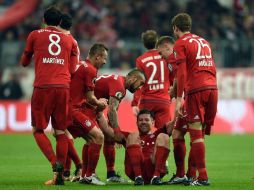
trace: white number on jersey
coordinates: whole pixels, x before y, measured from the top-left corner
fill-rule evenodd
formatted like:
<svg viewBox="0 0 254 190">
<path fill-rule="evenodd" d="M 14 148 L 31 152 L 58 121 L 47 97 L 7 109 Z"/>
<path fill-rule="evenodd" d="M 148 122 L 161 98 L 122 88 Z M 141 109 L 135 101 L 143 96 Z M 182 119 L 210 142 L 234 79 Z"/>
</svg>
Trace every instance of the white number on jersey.
<svg viewBox="0 0 254 190">
<path fill-rule="evenodd" d="M 51 42 L 48 47 L 48 50 L 51 55 L 56 56 L 60 54 L 61 50 L 61 46 L 59 44 L 60 40 L 60 36 L 56 34 L 50 34 L 49 37 L 50 42 Z M 57 51 L 55 52 L 53 52 L 52 47 L 55 46 L 57 47 Z M 55 41 L 53 37 L 57 38 L 56 39 Z"/>
<path fill-rule="evenodd" d="M 194 40 L 198 45 L 198 51 L 196 57 L 197 60 L 206 58 L 208 59 L 212 58 L 211 50 L 209 46 L 205 41 L 204 39 L 200 38 L 192 38 L 188 40 L 190 41 L 188 42 L 192 43 Z M 207 48 L 209 52 L 207 53 L 209 54 L 202 54 L 203 51 L 204 53 L 204 48 Z"/>
<path fill-rule="evenodd" d="M 148 80 L 148 84 L 158 84 L 159 82 L 158 80 L 154 80 L 155 75 L 158 69 L 157 70 L 157 65 L 153 62 L 148 62 L 146 65 L 146 67 L 150 67 L 151 66 L 153 70 L 152 71 L 151 75 Z M 164 62 L 162 61 L 160 61 L 160 70 L 161 72 L 160 73 L 161 81 L 163 84 L 164 80 Z"/>
</svg>

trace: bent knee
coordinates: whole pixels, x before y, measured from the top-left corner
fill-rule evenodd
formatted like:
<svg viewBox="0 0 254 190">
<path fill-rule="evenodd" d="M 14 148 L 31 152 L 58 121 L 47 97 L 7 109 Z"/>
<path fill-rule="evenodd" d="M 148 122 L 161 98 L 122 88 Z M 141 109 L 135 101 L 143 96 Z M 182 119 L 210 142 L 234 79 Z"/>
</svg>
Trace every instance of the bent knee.
<svg viewBox="0 0 254 190">
<path fill-rule="evenodd" d="M 184 139 L 184 136 L 183 132 L 179 131 L 180 130 L 173 129 L 172 136 L 173 139 Z"/>
<path fill-rule="evenodd" d="M 157 136 L 156 143 L 159 145 L 165 145 L 163 146 L 168 145 L 169 145 L 169 140 L 170 142 L 169 137 L 167 134 L 161 133 Z"/>
</svg>

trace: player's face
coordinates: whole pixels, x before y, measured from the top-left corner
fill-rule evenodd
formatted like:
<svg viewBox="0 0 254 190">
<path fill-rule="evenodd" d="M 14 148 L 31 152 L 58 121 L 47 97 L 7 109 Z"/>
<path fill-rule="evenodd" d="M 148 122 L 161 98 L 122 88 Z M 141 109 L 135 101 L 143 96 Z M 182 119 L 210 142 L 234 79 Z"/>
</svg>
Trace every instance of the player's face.
<svg viewBox="0 0 254 190">
<path fill-rule="evenodd" d="M 130 85 L 128 89 L 131 93 L 133 93 L 142 87 L 145 83 L 145 79 L 142 77 L 133 77 L 130 82 Z"/>
<path fill-rule="evenodd" d="M 140 133 L 145 134 L 149 133 L 151 131 L 151 127 L 152 127 L 154 122 L 150 114 L 143 114 L 139 115 L 139 116 L 137 120 L 137 123 L 138 129 Z"/>
<path fill-rule="evenodd" d="M 158 46 L 158 50 L 160 55 L 165 59 L 167 59 L 172 52 L 173 54 L 173 44 L 167 42 L 165 43 L 161 44 L 163 45 Z"/>
<path fill-rule="evenodd" d="M 97 68 L 101 68 L 105 63 L 106 65 L 108 54 L 106 50 L 101 53 L 97 55 L 96 56 L 96 64 Z"/>
</svg>

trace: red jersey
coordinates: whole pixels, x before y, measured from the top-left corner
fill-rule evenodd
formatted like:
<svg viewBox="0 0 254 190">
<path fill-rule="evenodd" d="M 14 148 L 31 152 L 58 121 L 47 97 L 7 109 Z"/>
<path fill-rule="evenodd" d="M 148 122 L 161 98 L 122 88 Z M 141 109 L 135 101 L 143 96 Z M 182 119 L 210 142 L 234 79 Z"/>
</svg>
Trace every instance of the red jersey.
<svg viewBox="0 0 254 190">
<path fill-rule="evenodd" d="M 21 63 L 24 67 L 29 64 L 33 55 L 34 55 L 35 67 L 35 75 L 34 86 L 37 87 L 53 85 L 60 85 L 69 86 L 70 80 L 70 74 L 72 66 L 71 64 L 78 64 L 77 55 L 77 48 L 72 39 L 70 35 L 65 34 L 58 30 L 54 27 L 46 27 L 48 28 L 36 30 L 30 33 L 28 37 L 26 47 L 21 59 Z"/>
<path fill-rule="evenodd" d="M 126 94 L 125 83 L 125 77 L 116 75 L 102 75 L 96 79 L 95 88 L 94 92 L 96 97 L 99 99 L 100 98 L 104 98 L 109 99 L 110 96 L 117 98 L 120 102 L 123 99 Z"/>
<path fill-rule="evenodd" d="M 95 87 L 95 82 L 97 75 L 97 69 L 93 66 L 89 60 L 86 60 L 85 63 L 82 64 L 74 74 L 71 81 L 70 89 L 70 93 L 72 104 L 75 107 L 81 107 L 86 101 L 86 92 L 89 91 L 93 91 Z"/>
<path fill-rule="evenodd" d="M 216 68 L 214 62 L 210 45 L 206 40 L 194 34 L 189 33 L 184 35 L 177 40 L 174 45 L 174 51 L 177 63 L 179 64 L 178 75 L 179 78 L 179 73 L 183 75 L 186 71 L 186 84 L 182 84 L 183 82 L 179 82 L 181 80 L 178 80 L 178 92 L 176 96 L 181 97 L 184 88 L 187 94 L 194 92 L 200 91 L 206 89 L 217 89 L 216 74 Z M 186 66 L 183 65 L 185 62 Z"/>
<path fill-rule="evenodd" d="M 74 44 L 75 44 L 76 48 L 77 56 L 75 57 L 72 56 L 71 59 L 72 66 L 70 70 L 71 70 L 71 74 L 72 74 L 77 70 L 80 65 L 81 60 L 80 59 L 80 50 L 78 44 L 78 43 L 75 39 L 71 34 L 68 35 L 70 35 L 72 39 Z M 75 63 L 76 61 L 76 65 Z"/>
<path fill-rule="evenodd" d="M 173 52 L 172 54 L 170 54 L 168 58 L 166 60 L 167 65 L 169 70 L 170 76 L 170 84 L 173 85 L 174 78 L 176 77 L 177 71 L 177 67 L 176 60 Z"/>
<path fill-rule="evenodd" d="M 148 134 L 142 135 L 140 135 L 140 143 L 142 150 L 142 152 L 145 158 L 150 158 L 154 150 L 154 148 L 157 137 L 160 133 L 164 133 L 167 134 L 167 130 L 166 127 L 162 127 L 153 132 L 151 130 Z M 127 138 L 130 133 L 128 132 L 121 131 L 122 134 Z M 126 145 L 126 141 L 125 140 L 122 142 L 118 142 L 124 145 Z"/>
<path fill-rule="evenodd" d="M 136 59 L 136 67 L 142 71 L 143 71 L 146 77 L 146 81 L 144 85 L 141 90 L 142 90 L 141 95 L 141 99 L 165 99 L 170 100 L 170 97 L 168 92 L 170 84 L 169 79 L 169 71 L 168 66 L 157 50 L 149 50 L 142 55 Z"/>
</svg>

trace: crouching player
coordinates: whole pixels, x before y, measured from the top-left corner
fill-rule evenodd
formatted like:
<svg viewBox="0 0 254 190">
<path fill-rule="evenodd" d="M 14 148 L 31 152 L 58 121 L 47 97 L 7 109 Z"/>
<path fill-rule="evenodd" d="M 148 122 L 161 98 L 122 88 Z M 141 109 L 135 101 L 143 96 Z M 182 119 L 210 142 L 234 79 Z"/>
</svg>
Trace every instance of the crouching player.
<svg viewBox="0 0 254 190">
<path fill-rule="evenodd" d="M 166 127 L 162 127 L 154 132 L 152 132 L 152 128 L 154 124 L 154 119 L 153 115 L 150 111 L 146 110 L 141 110 L 137 116 L 137 121 L 138 131 L 133 133 L 123 132 L 118 129 L 113 129 L 107 126 L 107 123 L 103 114 L 98 119 L 99 124 L 103 132 L 110 136 L 114 138 L 116 142 L 121 143 L 126 147 L 125 156 L 125 173 L 130 179 L 134 181 L 134 185 L 140 185 L 149 184 L 158 185 L 162 184 L 161 179 L 166 173 L 166 161 L 169 155 L 169 133 L 172 133 Z"/>
</svg>

